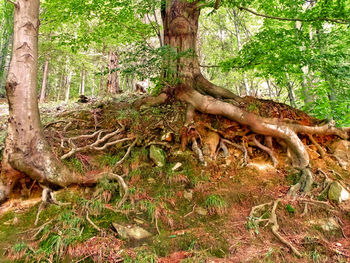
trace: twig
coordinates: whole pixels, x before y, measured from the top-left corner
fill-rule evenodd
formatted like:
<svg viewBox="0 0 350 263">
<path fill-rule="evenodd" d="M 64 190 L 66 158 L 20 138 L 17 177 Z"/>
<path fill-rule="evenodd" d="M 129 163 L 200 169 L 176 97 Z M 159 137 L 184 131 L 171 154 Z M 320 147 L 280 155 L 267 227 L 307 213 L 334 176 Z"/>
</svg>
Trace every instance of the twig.
<svg viewBox="0 0 350 263">
<path fill-rule="evenodd" d="M 36 238 L 37 235 L 43 230 L 46 225 L 50 224 L 53 220 L 54 219 L 50 220 L 47 222 L 41 225 L 38 230 L 33 236 L 32 239 Z"/>
<path fill-rule="evenodd" d="M 189 215 L 193 214 L 195 210 L 196 205 L 196 203 L 193 207 L 192 211 L 188 213 L 185 215 L 184 214 L 184 218 L 189 216 Z"/>
</svg>

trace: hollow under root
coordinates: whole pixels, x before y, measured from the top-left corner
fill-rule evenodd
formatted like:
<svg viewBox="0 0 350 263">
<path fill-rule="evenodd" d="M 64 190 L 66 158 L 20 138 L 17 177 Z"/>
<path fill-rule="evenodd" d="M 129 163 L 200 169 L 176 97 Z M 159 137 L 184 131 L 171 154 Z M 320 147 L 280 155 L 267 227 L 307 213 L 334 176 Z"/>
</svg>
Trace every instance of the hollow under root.
<svg viewBox="0 0 350 263">
<path fill-rule="evenodd" d="M 305 168 L 301 170 L 301 176 L 298 183 L 292 186 L 289 190 L 287 195 L 291 197 L 293 197 L 297 196 L 298 193 L 305 194 L 306 194 L 311 191 L 314 180 L 312 172 L 310 168 Z"/>
</svg>

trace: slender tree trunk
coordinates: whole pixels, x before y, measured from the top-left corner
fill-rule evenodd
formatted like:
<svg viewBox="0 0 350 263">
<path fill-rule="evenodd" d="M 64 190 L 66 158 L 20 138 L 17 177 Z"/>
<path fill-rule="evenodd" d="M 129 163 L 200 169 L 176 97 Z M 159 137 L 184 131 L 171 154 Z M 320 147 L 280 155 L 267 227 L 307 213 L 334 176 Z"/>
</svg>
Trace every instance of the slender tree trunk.
<svg viewBox="0 0 350 263">
<path fill-rule="evenodd" d="M 70 95 L 70 91 L 71 81 L 72 74 L 73 73 L 69 72 L 66 80 L 66 90 L 65 99 L 65 103 L 68 103 Z"/>
<path fill-rule="evenodd" d="M 58 160 L 53 154 L 43 135 L 41 127 L 36 88 L 37 86 L 38 33 L 39 23 L 39 0 L 17 0 L 16 3 L 14 17 L 14 27 L 13 54 L 6 85 L 6 89 L 9 106 L 9 111 L 8 134 L 6 139 L 2 167 L 0 194 L 0 201 L 5 200 L 18 179 L 20 174 L 25 174 L 43 184 L 54 184 L 64 186 L 72 182 L 74 178 Z"/>
<path fill-rule="evenodd" d="M 107 90 L 109 94 L 116 94 L 121 93 L 121 90 L 119 84 L 119 74 L 117 70 L 119 66 L 119 56 L 117 51 L 110 51 L 108 55 L 109 64 L 108 65 L 109 72 L 108 76 L 107 85 Z"/>
<path fill-rule="evenodd" d="M 57 96 L 57 97 L 56 101 L 59 101 L 61 97 L 61 91 L 62 91 L 64 87 L 64 83 L 65 79 L 64 73 L 61 74 L 60 83 L 58 87 Z"/>
<path fill-rule="evenodd" d="M 86 73 L 85 69 L 83 69 L 81 75 L 81 91 L 80 95 L 85 95 L 85 77 Z"/>
<path fill-rule="evenodd" d="M 46 89 L 48 73 L 49 63 L 49 55 L 46 59 L 44 67 L 43 78 L 42 82 L 42 86 L 40 94 L 39 102 L 42 103 L 45 101 Z"/>
</svg>

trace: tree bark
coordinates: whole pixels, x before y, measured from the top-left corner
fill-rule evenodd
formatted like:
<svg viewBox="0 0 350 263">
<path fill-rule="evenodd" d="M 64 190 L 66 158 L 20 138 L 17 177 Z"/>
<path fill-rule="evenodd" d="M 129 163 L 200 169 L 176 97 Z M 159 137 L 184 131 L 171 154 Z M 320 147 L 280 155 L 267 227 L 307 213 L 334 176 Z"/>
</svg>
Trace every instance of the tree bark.
<svg viewBox="0 0 350 263">
<path fill-rule="evenodd" d="M 109 94 L 116 94 L 121 93 L 121 91 L 119 83 L 119 75 L 117 70 L 119 66 L 119 56 L 117 51 L 110 51 L 108 55 L 109 64 L 108 65 L 109 72 L 108 76 L 107 85 L 107 90 Z"/>
<path fill-rule="evenodd" d="M 39 102 L 42 103 L 45 101 L 46 91 L 46 87 L 48 74 L 49 62 L 49 57 L 47 57 L 45 62 L 43 76 L 42 86 L 40 94 Z"/>
</svg>

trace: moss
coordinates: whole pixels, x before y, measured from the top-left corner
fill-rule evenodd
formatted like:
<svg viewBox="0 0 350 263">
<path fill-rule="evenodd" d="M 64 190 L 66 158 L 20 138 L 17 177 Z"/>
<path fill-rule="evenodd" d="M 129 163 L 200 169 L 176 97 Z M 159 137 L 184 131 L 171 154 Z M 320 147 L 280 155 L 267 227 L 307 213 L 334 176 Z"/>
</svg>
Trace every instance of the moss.
<svg viewBox="0 0 350 263">
<path fill-rule="evenodd" d="M 73 157 L 63 160 L 63 163 L 69 168 L 80 173 L 83 173 L 84 171 L 84 167 L 81 161 L 79 160 L 75 157 Z"/>
</svg>

